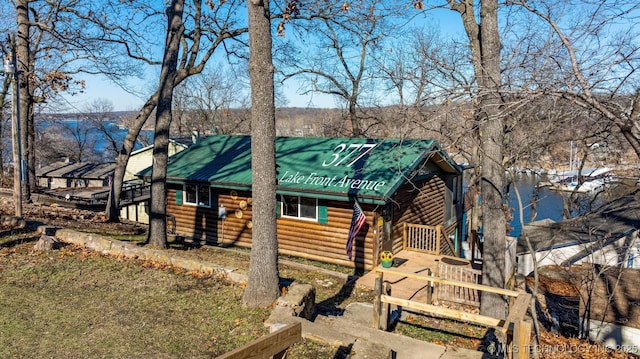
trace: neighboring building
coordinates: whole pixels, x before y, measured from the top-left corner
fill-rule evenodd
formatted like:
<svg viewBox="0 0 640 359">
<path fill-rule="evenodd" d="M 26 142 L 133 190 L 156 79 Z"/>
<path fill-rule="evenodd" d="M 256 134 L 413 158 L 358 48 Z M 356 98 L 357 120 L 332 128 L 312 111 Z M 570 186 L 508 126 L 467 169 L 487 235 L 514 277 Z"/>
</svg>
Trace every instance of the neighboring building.
<svg viewBox="0 0 640 359">
<path fill-rule="evenodd" d="M 557 318 L 556 326 L 573 328 L 581 335 L 615 349 L 640 354 L 638 347 L 640 332 L 640 244 L 638 240 L 640 225 L 640 190 L 612 201 L 596 211 L 583 216 L 558 222 L 546 220 L 526 225 L 523 229 L 534 251 L 540 278 L 547 277 L 543 284 L 551 278 L 552 284 L 541 285 L 539 290 L 552 292 L 558 288 L 566 288 L 555 293 L 546 294 L 546 308 L 552 318 Z M 517 251 L 518 273 L 528 275 L 534 270 L 533 257 L 522 235 L 518 240 Z"/>
<path fill-rule="evenodd" d="M 570 266 L 582 263 L 590 263 L 608 266 L 619 266 L 633 268 L 640 268 L 640 244 L 637 240 L 640 223 L 640 199 L 636 193 L 616 200 L 596 212 L 579 217 L 558 222 L 547 220 L 535 222 L 524 226 L 523 231 L 526 235 L 534 251 L 538 266 L 556 265 L 565 266 Z M 525 239 L 522 235 L 518 240 L 517 253 L 517 272 L 524 275 L 530 274 L 534 269 L 533 258 Z"/>
<path fill-rule="evenodd" d="M 149 224 L 148 201 L 140 201 L 140 197 L 137 197 L 140 193 L 145 193 L 146 189 L 139 187 L 142 185 L 135 174 L 151 166 L 153 155 L 153 145 L 132 152 L 125 170 L 123 189 L 122 190 L 123 194 L 128 200 L 120 206 L 120 217 L 126 219 L 146 224 Z M 200 135 L 195 131 L 191 138 L 181 138 L 169 139 L 168 154 L 170 156 L 182 151 L 198 141 Z M 137 200 L 133 200 L 136 196 Z"/>
<path fill-rule="evenodd" d="M 85 162 L 77 163 L 67 160 L 66 161 L 56 162 L 36 170 L 36 175 L 38 186 L 45 189 L 76 188 L 95 188 L 108 186 L 108 178 L 113 175 L 115 168 L 115 163 L 89 163 Z"/>
<path fill-rule="evenodd" d="M 137 179 L 136 174 L 152 165 L 153 145 L 148 146 L 132 152 L 129 159 L 125 172 L 124 181 L 128 181 Z M 169 139 L 168 155 L 171 156 L 187 148 L 197 141 L 197 138 L 182 138 L 178 139 Z"/>
<path fill-rule="evenodd" d="M 603 343 L 607 347 L 632 353 L 640 356 L 640 270 L 627 268 L 604 268 L 595 266 L 595 268 L 586 268 L 588 275 L 582 276 L 579 312 L 580 318 L 579 326 L 582 335 L 594 341 Z"/>
<path fill-rule="evenodd" d="M 458 255 L 462 236 L 462 171 L 433 140 L 389 139 L 277 137 L 276 142 L 277 184 L 277 230 L 280 253 L 343 265 L 369 269 L 378 264 L 379 253 L 383 250 L 398 252 L 403 248 L 404 224 L 437 226 L 443 230 L 437 232 Z M 175 219 L 175 234 L 216 245 L 251 246 L 252 230 L 252 204 L 251 137 L 245 136 L 213 135 L 171 157 L 167 171 L 167 215 Z M 355 240 L 352 260 L 345 254 L 345 247 L 357 199 L 366 217 L 366 223 Z M 150 173 L 148 169 L 138 175 L 148 180 Z"/>
</svg>

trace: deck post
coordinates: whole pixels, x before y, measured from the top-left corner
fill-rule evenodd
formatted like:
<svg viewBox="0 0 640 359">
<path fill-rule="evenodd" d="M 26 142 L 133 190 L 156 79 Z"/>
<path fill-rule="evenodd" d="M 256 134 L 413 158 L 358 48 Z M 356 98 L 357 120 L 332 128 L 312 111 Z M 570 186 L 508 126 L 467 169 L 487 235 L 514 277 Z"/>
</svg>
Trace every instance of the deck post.
<svg viewBox="0 0 640 359">
<path fill-rule="evenodd" d="M 404 221 L 403 226 L 402 248 L 404 251 L 407 247 L 407 223 L 405 222 Z"/>
<path fill-rule="evenodd" d="M 432 297 L 433 285 L 434 285 L 433 281 L 429 280 L 428 283 L 426 291 L 426 295 L 427 299 L 426 298 L 427 304 L 431 305 L 432 303 Z M 427 268 L 427 276 L 432 276 L 432 273 L 431 268 Z"/>
<path fill-rule="evenodd" d="M 438 294 L 439 288 L 439 283 L 434 282 L 433 286 L 432 301 L 430 304 L 433 304 L 435 297 L 435 301 L 437 302 L 439 293 Z M 440 276 L 439 265 L 439 259 L 437 259 L 433 262 L 435 262 L 435 269 L 432 275 L 434 277 L 438 277 Z"/>
<path fill-rule="evenodd" d="M 391 313 L 391 304 L 389 303 L 385 303 L 384 308 L 384 309 L 381 314 L 383 319 L 382 324 L 383 322 L 383 326 L 381 329 L 385 331 L 388 331 L 390 327 Z M 391 286 L 389 283 L 385 283 L 383 289 L 384 287 L 384 294 L 388 296 L 391 296 Z"/>
<path fill-rule="evenodd" d="M 376 329 L 380 329 L 380 320 L 382 305 L 381 299 L 383 284 L 383 272 L 376 271 L 375 281 L 375 285 L 374 289 L 375 293 L 373 307 L 373 327 Z"/>
<path fill-rule="evenodd" d="M 527 359 L 530 357 L 531 341 L 531 323 L 527 322 L 523 320 L 520 320 L 514 323 L 512 338 L 512 343 L 511 347 L 512 353 L 511 357 L 514 359 Z"/>
<path fill-rule="evenodd" d="M 441 230 L 441 226 L 436 226 L 436 255 L 441 255 L 440 249 L 441 245 L 441 235 L 442 231 Z"/>
</svg>

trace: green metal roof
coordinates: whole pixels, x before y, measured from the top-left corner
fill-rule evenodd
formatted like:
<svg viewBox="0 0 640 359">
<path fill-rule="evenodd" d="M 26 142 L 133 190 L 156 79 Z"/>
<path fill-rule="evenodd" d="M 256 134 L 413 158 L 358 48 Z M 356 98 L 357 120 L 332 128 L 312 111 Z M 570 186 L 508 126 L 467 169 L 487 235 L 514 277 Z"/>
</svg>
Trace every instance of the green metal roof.
<svg viewBox="0 0 640 359">
<path fill-rule="evenodd" d="M 285 194 L 312 195 L 319 198 L 342 199 L 356 197 L 363 202 L 383 204 L 402 184 L 411 179 L 424 178 L 440 172 L 460 173 L 460 169 L 437 145 L 433 140 L 299 137 L 277 137 L 276 142 L 276 161 L 278 168 L 278 193 Z M 167 180 L 171 182 L 204 182 L 216 187 L 244 190 L 250 190 L 252 181 L 251 166 L 251 138 L 247 136 L 214 135 L 205 138 L 189 148 L 172 156 L 167 169 Z M 139 174 L 149 176 L 150 168 Z"/>
</svg>

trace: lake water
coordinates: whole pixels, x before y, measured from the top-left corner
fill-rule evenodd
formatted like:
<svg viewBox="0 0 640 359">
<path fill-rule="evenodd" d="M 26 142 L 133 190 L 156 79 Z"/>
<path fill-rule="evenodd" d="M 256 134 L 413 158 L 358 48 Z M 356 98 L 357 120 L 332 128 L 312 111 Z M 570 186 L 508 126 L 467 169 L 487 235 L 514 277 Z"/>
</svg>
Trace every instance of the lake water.
<svg viewBox="0 0 640 359">
<path fill-rule="evenodd" d="M 550 219 L 557 221 L 562 220 L 563 202 L 563 197 L 567 195 L 552 190 L 547 187 L 538 188 L 538 196 L 536 208 L 536 216 L 535 220 Z M 535 188 L 538 181 L 539 177 L 532 175 L 520 175 L 515 184 L 520 194 L 522 202 L 522 208 L 524 223 L 526 224 L 531 222 L 532 204 L 534 197 Z M 512 229 L 510 235 L 515 237 L 519 236 L 521 229 L 521 224 L 519 206 L 514 188 L 510 190 L 509 202 L 509 206 L 512 210 L 513 218 L 510 222 Z"/>
<path fill-rule="evenodd" d="M 543 187 L 538 189 L 538 198 L 536 202 L 536 215 L 535 220 L 550 219 L 557 222 L 563 220 L 563 202 L 569 199 L 570 192 L 560 192 L 552 190 L 548 187 Z M 524 224 L 530 223 L 535 193 L 536 185 L 542 178 L 539 176 L 522 174 L 516 179 L 515 184 L 519 190 L 522 201 Z M 512 210 L 513 218 L 510 222 L 512 229 L 510 236 L 518 237 L 521 231 L 522 226 L 520 221 L 519 206 L 515 192 L 511 188 L 509 199 L 509 206 Z M 592 199 L 593 194 L 578 194 L 575 198 L 575 210 L 571 212 L 571 217 L 573 217 L 587 213 L 589 209 L 589 204 Z M 595 201 L 590 205 L 594 208 L 604 203 L 611 195 L 607 194 L 614 191 L 609 191 L 597 197 L 599 201 Z"/>
<path fill-rule="evenodd" d="M 77 139 L 84 142 L 87 137 L 95 141 L 94 151 L 102 156 L 99 160 L 106 162 L 114 162 L 117 155 L 114 149 L 110 148 L 110 143 L 105 133 L 100 130 L 90 121 L 73 119 L 73 120 L 39 121 L 37 125 L 39 131 L 44 131 L 50 127 L 55 127 L 64 135 L 71 137 L 80 137 Z M 115 140 L 121 146 L 126 136 L 128 130 L 118 126 L 115 120 L 104 120 L 104 127 Z M 152 138 L 152 131 L 142 130 L 140 135 Z M 144 145 L 139 142 L 134 145 L 134 150 L 141 149 Z"/>
</svg>

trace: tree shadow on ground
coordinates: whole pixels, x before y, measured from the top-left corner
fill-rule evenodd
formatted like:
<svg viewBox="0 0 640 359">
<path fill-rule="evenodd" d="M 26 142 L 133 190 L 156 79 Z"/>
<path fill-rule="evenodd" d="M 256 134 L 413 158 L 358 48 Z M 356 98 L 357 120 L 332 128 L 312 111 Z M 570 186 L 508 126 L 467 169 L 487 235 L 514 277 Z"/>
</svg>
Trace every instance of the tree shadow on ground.
<svg viewBox="0 0 640 359">
<path fill-rule="evenodd" d="M 365 224 L 359 236 L 355 238 L 355 242 L 353 247 L 354 251 L 354 261 L 355 265 L 353 274 L 349 275 L 339 290 L 335 295 L 316 304 L 316 311 L 322 315 L 331 315 L 338 316 L 344 314 L 344 309 L 340 307 L 347 299 L 353 295 L 357 279 L 365 274 L 364 263 L 364 244 L 365 236 L 369 227 Z"/>
<path fill-rule="evenodd" d="M 0 248 L 11 248 L 21 244 L 26 243 L 35 242 L 39 240 L 40 236 L 39 234 L 35 233 L 39 226 L 44 224 L 40 222 L 31 221 L 27 221 L 24 226 L 9 226 L 9 227 L 0 229 L 0 238 L 3 238 L 15 236 L 20 236 L 26 234 L 33 234 L 29 236 L 11 239 L 7 241 L 0 242 Z"/>
<path fill-rule="evenodd" d="M 4 242 L 0 243 L 0 248 L 12 248 L 19 245 L 26 243 L 30 243 L 37 242 L 40 238 L 39 234 L 34 236 L 17 238 Z M 0 231 L 0 237 L 14 236 L 21 233 L 26 233 L 30 231 L 23 231 L 7 230 L 5 231 Z"/>
</svg>

